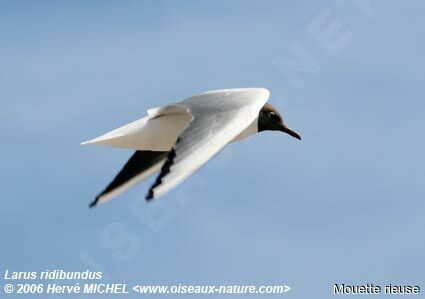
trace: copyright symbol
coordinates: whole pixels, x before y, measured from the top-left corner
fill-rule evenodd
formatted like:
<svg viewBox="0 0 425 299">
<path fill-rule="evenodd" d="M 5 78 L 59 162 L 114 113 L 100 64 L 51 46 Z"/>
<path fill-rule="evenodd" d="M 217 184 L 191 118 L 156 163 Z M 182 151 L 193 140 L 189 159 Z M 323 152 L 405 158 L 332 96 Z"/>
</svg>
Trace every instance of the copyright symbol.
<svg viewBox="0 0 425 299">
<path fill-rule="evenodd" d="M 11 284 L 6 284 L 4 287 L 4 292 L 8 294 L 12 293 L 14 290 L 14 286 Z"/>
</svg>

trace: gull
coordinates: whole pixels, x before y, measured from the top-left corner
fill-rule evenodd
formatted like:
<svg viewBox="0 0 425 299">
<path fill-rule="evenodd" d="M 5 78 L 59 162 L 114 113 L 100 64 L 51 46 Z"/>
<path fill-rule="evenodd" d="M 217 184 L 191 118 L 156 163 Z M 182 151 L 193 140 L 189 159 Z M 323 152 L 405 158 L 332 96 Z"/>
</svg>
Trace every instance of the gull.
<svg viewBox="0 0 425 299">
<path fill-rule="evenodd" d="M 147 116 L 116 129 L 96 138 L 82 143 L 82 145 L 92 144 L 137 150 L 113 180 L 95 199 L 89 206 L 93 207 L 99 205 L 129 189 L 136 184 L 141 182 L 158 171 L 160 173 L 146 195 L 148 201 L 159 197 L 175 187 L 199 169 L 230 143 L 244 139 L 256 133 L 264 131 L 281 131 L 301 140 L 301 136 L 286 125 L 277 109 L 267 102 L 270 94 L 266 88 L 237 88 L 210 91 L 188 98 L 182 101 L 161 107 L 147 110 Z"/>
</svg>

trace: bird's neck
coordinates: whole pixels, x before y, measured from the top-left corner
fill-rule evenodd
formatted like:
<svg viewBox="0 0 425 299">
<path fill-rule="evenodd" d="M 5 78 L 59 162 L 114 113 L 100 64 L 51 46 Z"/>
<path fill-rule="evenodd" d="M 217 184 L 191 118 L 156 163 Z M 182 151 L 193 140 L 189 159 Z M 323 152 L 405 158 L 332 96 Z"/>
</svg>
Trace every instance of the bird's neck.
<svg viewBox="0 0 425 299">
<path fill-rule="evenodd" d="M 248 137 L 254 134 L 258 133 L 258 116 L 250 125 L 237 136 L 233 139 L 233 143 L 235 141 L 239 141 Z"/>
</svg>

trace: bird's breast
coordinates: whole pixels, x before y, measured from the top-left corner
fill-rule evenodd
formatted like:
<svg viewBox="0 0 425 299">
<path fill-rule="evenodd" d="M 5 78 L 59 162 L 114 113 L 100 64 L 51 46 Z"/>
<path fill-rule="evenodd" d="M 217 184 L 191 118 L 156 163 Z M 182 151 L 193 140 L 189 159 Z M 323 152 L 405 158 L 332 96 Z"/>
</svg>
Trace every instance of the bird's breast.
<svg viewBox="0 0 425 299">
<path fill-rule="evenodd" d="M 254 134 L 258 133 L 258 116 L 250 125 L 237 136 L 233 139 L 233 142 L 242 140 Z"/>
</svg>

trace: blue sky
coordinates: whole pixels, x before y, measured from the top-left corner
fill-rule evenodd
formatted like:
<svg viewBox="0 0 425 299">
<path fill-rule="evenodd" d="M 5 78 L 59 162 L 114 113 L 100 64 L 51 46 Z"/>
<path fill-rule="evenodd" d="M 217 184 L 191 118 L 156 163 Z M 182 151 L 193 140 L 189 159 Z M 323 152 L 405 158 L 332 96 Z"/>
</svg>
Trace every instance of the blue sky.
<svg viewBox="0 0 425 299">
<path fill-rule="evenodd" d="M 81 270 L 101 270 L 109 281 L 148 284 L 288 284 L 293 298 L 330 298 L 333 283 L 419 284 L 424 287 L 425 267 L 424 215 L 425 133 L 424 109 L 425 29 L 422 1 L 394 2 L 370 0 L 369 15 L 351 1 L 302 1 L 120 1 L 75 1 L 67 3 L 14 1 L 0 3 L 0 85 L 2 141 L 1 178 L 3 208 L 0 212 L 1 268 L 17 271 L 40 271 L 48 269 Z M 303 136 L 302 143 L 277 133 L 263 133 L 228 148 L 189 180 L 156 202 L 144 203 L 144 195 L 153 178 L 97 209 L 89 210 L 88 204 L 116 173 L 130 155 L 131 151 L 96 147 L 80 147 L 80 142 L 143 116 L 147 110 L 209 89 L 261 86 L 271 90 L 271 102 L 282 112 L 288 124 Z M 333 56 L 306 29 L 322 13 L 341 24 L 336 37 L 349 30 L 351 39 Z M 295 58 L 290 45 L 296 43 L 314 60 L 317 69 L 311 74 L 299 72 L 304 85 L 297 89 L 285 75 L 286 66 L 275 62 Z"/>
</svg>

